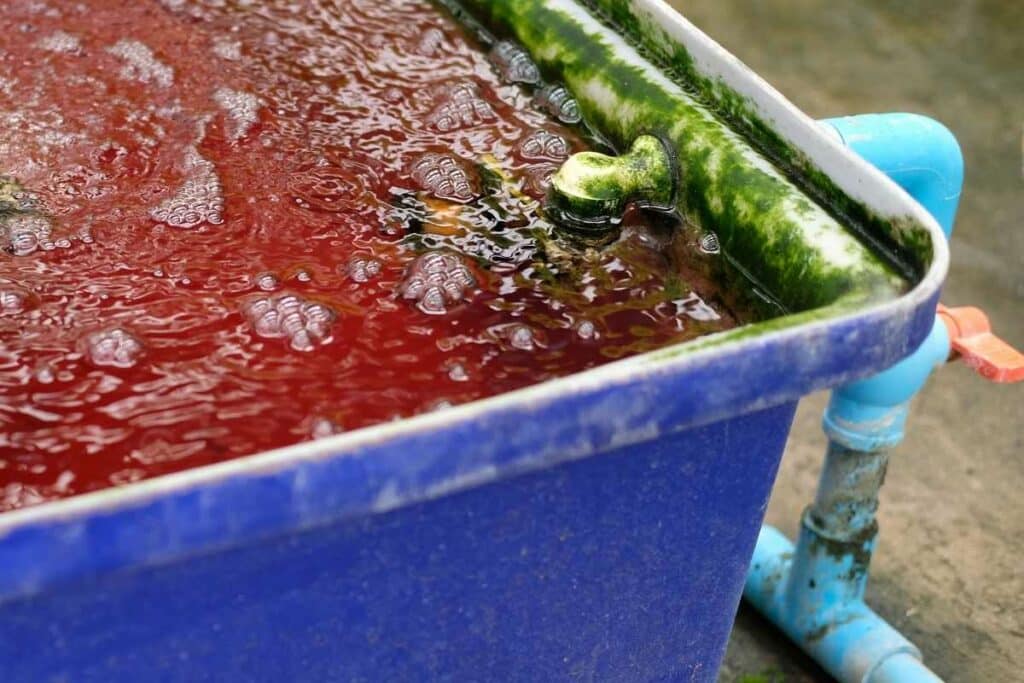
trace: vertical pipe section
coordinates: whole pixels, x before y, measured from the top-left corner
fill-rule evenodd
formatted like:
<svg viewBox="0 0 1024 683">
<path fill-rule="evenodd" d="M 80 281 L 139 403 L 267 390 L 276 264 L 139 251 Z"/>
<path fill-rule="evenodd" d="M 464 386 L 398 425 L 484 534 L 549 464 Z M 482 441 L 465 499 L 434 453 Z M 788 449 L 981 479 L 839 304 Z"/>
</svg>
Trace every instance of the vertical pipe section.
<svg viewBox="0 0 1024 683">
<path fill-rule="evenodd" d="M 888 459 L 888 451 L 860 451 L 851 449 L 830 441 L 827 451 L 815 499 L 808 512 L 811 521 L 817 529 L 829 531 L 836 540 L 849 540 L 857 537 L 873 527 L 880 488 L 884 480 Z"/>
</svg>

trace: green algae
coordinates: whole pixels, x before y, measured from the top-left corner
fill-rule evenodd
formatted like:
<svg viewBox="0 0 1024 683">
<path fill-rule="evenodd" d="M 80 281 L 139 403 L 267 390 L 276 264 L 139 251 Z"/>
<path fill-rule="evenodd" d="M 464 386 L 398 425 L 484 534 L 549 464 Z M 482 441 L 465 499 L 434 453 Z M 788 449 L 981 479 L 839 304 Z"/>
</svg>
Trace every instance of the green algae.
<svg viewBox="0 0 1024 683">
<path fill-rule="evenodd" d="M 794 147 L 758 116 L 752 103 L 720 80 L 708 78 L 699 73 L 689 52 L 649 17 L 639 16 L 630 0 L 580 0 L 604 21 L 622 31 L 645 57 L 662 67 L 663 72 L 702 101 L 784 172 L 788 179 L 830 212 L 847 227 L 853 230 L 896 269 L 909 279 L 918 279 L 930 264 L 933 254 L 930 235 L 925 227 L 911 217 L 891 218 L 881 217 L 864 204 L 849 197 L 803 153 Z"/>
<path fill-rule="evenodd" d="M 751 274 L 790 311 L 806 311 L 844 300 L 875 301 L 894 297 L 906 289 L 906 282 L 896 268 L 847 232 L 835 217 L 811 199 L 776 167 L 775 161 L 758 152 L 695 95 L 708 84 L 697 79 L 689 55 L 677 47 L 668 76 L 645 59 L 618 36 L 575 3 L 564 0 L 513 0 L 497 3 L 469 0 L 463 3 L 491 29 L 514 37 L 531 52 L 547 78 L 563 80 L 577 97 L 585 119 L 617 149 L 625 149 L 638 135 L 651 134 L 671 142 L 678 154 L 680 173 L 677 209 L 688 221 L 716 231 L 724 252 Z M 643 30 L 624 2 L 601 2 L 601 8 L 628 33 Z M 733 97 L 730 115 L 754 119 Z M 730 101 L 720 91 L 718 101 Z"/>
<path fill-rule="evenodd" d="M 616 157 L 590 151 L 574 154 L 559 168 L 552 178 L 549 209 L 555 208 L 585 232 L 602 232 L 625 211 L 627 203 L 640 203 L 645 206 L 666 210 L 672 209 L 677 174 L 667 147 L 657 138 L 646 134 L 635 139 L 627 153 Z"/>
</svg>

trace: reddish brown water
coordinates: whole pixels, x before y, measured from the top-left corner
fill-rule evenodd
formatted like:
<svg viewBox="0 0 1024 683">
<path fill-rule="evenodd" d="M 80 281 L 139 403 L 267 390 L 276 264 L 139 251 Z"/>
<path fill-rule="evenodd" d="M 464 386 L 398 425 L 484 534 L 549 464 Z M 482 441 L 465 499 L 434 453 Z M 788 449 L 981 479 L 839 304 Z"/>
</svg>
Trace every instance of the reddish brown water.
<svg viewBox="0 0 1024 683">
<path fill-rule="evenodd" d="M 425 1 L 203 2 L 56 2 L 8 0 L 0 17 L 0 173 L 8 176 L 0 190 L 0 507 L 0 511 L 231 458 L 511 390 L 736 324 L 686 264 L 669 264 L 661 249 L 666 232 L 633 215 L 624 240 L 600 251 L 558 242 L 537 210 L 545 178 L 567 152 L 586 148 L 586 140 L 533 107 L 530 90 L 503 83 L 488 57 L 444 14 Z"/>
</svg>

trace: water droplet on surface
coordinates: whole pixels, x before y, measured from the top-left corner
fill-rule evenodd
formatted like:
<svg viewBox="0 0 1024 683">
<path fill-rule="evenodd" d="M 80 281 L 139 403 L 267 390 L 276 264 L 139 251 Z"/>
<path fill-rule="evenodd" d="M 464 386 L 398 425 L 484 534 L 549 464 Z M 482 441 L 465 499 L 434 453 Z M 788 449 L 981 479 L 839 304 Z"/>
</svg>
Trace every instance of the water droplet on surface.
<svg viewBox="0 0 1024 683">
<path fill-rule="evenodd" d="M 127 368 L 134 367 L 145 350 L 141 341 L 125 329 L 117 327 L 94 332 L 85 337 L 85 352 L 88 359 L 96 366 Z"/>
<path fill-rule="evenodd" d="M 495 65 L 502 79 L 510 83 L 517 83 L 535 85 L 541 82 L 541 73 L 527 51 L 519 45 L 510 41 L 501 41 L 496 44 L 490 53 L 490 59 Z"/>
<path fill-rule="evenodd" d="M 552 84 L 544 87 L 537 91 L 534 100 L 536 105 L 561 122 L 572 125 L 580 123 L 583 118 L 577 101 L 564 85 Z"/>
<path fill-rule="evenodd" d="M 477 196 L 477 190 L 474 181 L 458 159 L 452 156 L 434 153 L 423 155 L 412 167 L 412 176 L 422 189 L 439 198 L 459 202 L 469 202 Z"/>
<path fill-rule="evenodd" d="M 543 129 L 539 129 L 532 132 L 521 140 L 518 145 L 519 154 L 525 159 L 532 161 L 545 161 L 560 162 L 565 160 L 569 155 L 571 150 L 568 142 L 561 136 Z"/>
<path fill-rule="evenodd" d="M 462 82 L 449 87 L 443 91 L 434 108 L 427 117 L 427 124 L 440 132 L 449 132 L 460 129 L 475 126 L 485 122 L 494 120 L 496 116 L 490 104 L 485 100 L 481 98 L 477 89 L 473 84 Z"/>
</svg>

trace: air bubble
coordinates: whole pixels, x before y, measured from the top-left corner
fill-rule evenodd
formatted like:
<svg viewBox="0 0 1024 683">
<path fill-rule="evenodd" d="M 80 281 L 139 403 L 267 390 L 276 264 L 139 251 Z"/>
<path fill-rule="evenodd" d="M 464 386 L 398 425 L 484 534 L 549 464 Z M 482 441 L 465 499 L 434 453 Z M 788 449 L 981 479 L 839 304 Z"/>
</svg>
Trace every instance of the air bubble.
<svg viewBox="0 0 1024 683">
<path fill-rule="evenodd" d="M 421 311 L 428 314 L 443 314 L 447 312 L 447 299 L 444 288 L 435 285 L 429 285 L 424 291 L 419 301 L 418 306 Z"/>
<path fill-rule="evenodd" d="M 513 348 L 527 351 L 535 349 L 535 340 L 533 330 L 528 326 L 521 324 L 514 324 L 508 331 L 508 341 Z"/>
<path fill-rule="evenodd" d="M 578 322 L 575 328 L 576 333 L 579 338 L 585 340 L 594 340 L 597 336 L 597 332 L 595 324 L 588 320 Z"/>
<path fill-rule="evenodd" d="M 187 151 L 184 164 L 187 174 L 185 181 L 175 194 L 150 211 L 150 216 L 155 220 L 176 228 L 189 229 L 196 227 L 204 222 L 215 225 L 223 222 L 224 201 L 221 184 L 213 164 L 199 155 L 198 151 L 193 148 Z"/>
<path fill-rule="evenodd" d="M 258 120 L 258 115 L 261 104 L 260 99 L 251 94 L 226 88 L 220 88 L 214 94 L 214 99 L 227 113 L 230 123 L 228 134 L 230 141 L 236 142 L 247 134 Z"/>
<path fill-rule="evenodd" d="M 129 368 L 135 365 L 145 350 L 142 342 L 125 329 L 119 327 L 99 331 L 88 335 L 85 340 L 85 351 L 88 358 L 94 365 L 124 368 Z"/>
<path fill-rule="evenodd" d="M 412 176 L 422 189 L 439 198 L 459 202 L 469 202 L 477 196 L 477 190 L 469 174 L 457 159 L 453 156 L 434 153 L 430 153 L 420 158 L 414 165 L 412 169 Z"/>
<path fill-rule="evenodd" d="M 301 269 L 295 274 L 295 279 L 300 282 L 304 283 L 308 283 L 312 281 L 312 276 L 307 270 Z"/>
<path fill-rule="evenodd" d="M 700 237 L 699 244 L 700 251 L 706 254 L 717 254 L 721 251 L 719 239 L 715 233 L 710 231 L 705 233 Z"/>
<path fill-rule="evenodd" d="M 417 54 L 428 57 L 436 56 L 441 53 L 445 43 L 445 34 L 439 29 L 431 27 L 425 31 L 417 43 L 415 49 Z"/>
<path fill-rule="evenodd" d="M 460 382 L 465 382 L 469 380 L 469 374 L 464 366 L 460 363 L 455 363 L 448 365 L 447 374 L 451 381 Z"/>
<path fill-rule="evenodd" d="M 377 276 L 381 270 L 381 262 L 373 258 L 355 257 L 348 262 L 345 268 L 345 272 L 352 281 L 359 283 L 364 283 Z"/>
<path fill-rule="evenodd" d="M 310 429 L 310 437 L 315 440 L 324 438 L 341 433 L 343 429 L 332 421 L 326 418 L 318 417 L 311 422 Z"/>
<path fill-rule="evenodd" d="M 27 214 L 19 214 L 11 217 L 4 223 L 0 223 L 0 248 L 15 256 L 27 256 L 40 249 L 45 250 L 51 250 L 56 246 L 51 239 L 52 226 L 50 220 L 42 216 Z"/>
<path fill-rule="evenodd" d="M 563 85 L 547 85 L 539 90 L 534 99 L 536 105 L 561 122 L 572 125 L 580 123 L 583 118 L 577 101 Z"/>
<path fill-rule="evenodd" d="M 290 346 L 293 350 L 303 352 L 308 352 L 315 349 L 315 344 L 308 331 L 304 329 L 299 329 L 290 335 Z"/>
<path fill-rule="evenodd" d="M 276 275 L 268 272 L 259 274 L 254 278 L 255 285 L 260 289 L 266 291 L 275 291 L 279 286 L 279 281 Z"/>
<path fill-rule="evenodd" d="M 457 83 L 444 92 L 435 107 L 427 117 L 428 124 L 440 132 L 448 132 L 478 125 L 483 122 L 494 120 L 496 116 L 489 103 L 481 98 L 476 87 L 469 83 Z"/>
<path fill-rule="evenodd" d="M 476 285 L 476 279 L 458 256 L 444 252 L 435 251 L 426 253 L 415 259 L 398 291 L 404 298 L 415 301 L 420 311 L 432 315 L 446 314 L 449 305 L 457 304 L 466 298 L 467 291 Z"/>
<path fill-rule="evenodd" d="M 55 32 L 39 40 L 36 45 L 42 49 L 52 52 L 67 54 L 78 54 L 81 50 L 81 45 L 80 41 L 77 37 L 62 31 L 55 31 Z"/>
<path fill-rule="evenodd" d="M 306 352 L 330 341 L 332 328 L 337 317 L 333 310 L 323 304 L 308 301 L 294 294 L 286 293 L 270 297 L 261 297 L 247 301 L 243 306 L 242 311 L 258 336 L 269 339 L 278 338 L 286 338 L 294 350 Z"/>
<path fill-rule="evenodd" d="M 173 82 L 173 70 L 159 61 L 149 47 L 138 41 L 123 39 L 107 50 L 109 53 L 121 58 L 126 62 L 121 71 L 121 76 L 126 79 L 140 81 L 145 83 L 154 82 L 161 87 L 168 88 Z"/>
<path fill-rule="evenodd" d="M 571 150 L 568 142 L 561 136 L 543 129 L 539 129 L 532 132 L 521 140 L 518 146 L 519 152 L 524 159 L 534 161 L 542 160 L 556 162 L 564 161 L 569 155 Z"/>
<path fill-rule="evenodd" d="M 541 73 L 527 51 L 519 45 L 510 41 L 501 41 L 495 45 L 490 54 L 491 61 L 495 64 L 503 80 L 510 83 L 520 83 L 530 85 L 535 85 L 541 82 Z"/>
<path fill-rule="evenodd" d="M 30 308 L 33 303 L 33 296 L 26 290 L 12 284 L 0 283 L 0 315 L 13 315 L 21 313 Z"/>
<path fill-rule="evenodd" d="M 557 172 L 559 165 L 548 163 L 530 166 L 525 169 L 525 189 L 531 196 L 542 197 L 546 195 L 551 185 L 553 175 Z"/>
<path fill-rule="evenodd" d="M 240 42 L 221 37 L 216 37 L 213 43 L 213 52 L 220 58 L 230 61 L 237 61 L 241 59 L 242 55 Z"/>
</svg>

